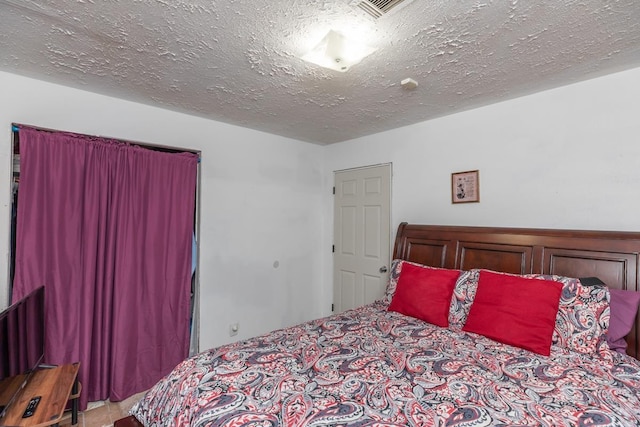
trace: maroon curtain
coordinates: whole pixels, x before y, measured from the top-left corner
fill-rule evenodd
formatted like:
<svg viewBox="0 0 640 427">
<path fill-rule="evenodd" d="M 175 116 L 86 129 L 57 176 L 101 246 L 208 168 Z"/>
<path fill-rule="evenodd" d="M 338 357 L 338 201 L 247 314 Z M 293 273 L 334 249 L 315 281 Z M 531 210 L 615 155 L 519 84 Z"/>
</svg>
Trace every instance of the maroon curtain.
<svg viewBox="0 0 640 427">
<path fill-rule="evenodd" d="M 171 153 L 155 151 L 116 141 L 65 133 L 23 128 L 19 130 L 21 162 L 20 186 L 18 195 L 16 261 L 13 297 L 15 301 L 42 284 L 46 290 L 46 324 L 45 359 L 48 364 L 61 364 L 80 361 L 81 401 L 82 408 L 90 401 L 109 399 L 117 401 L 149 388 L 188 354 L 191 280 L 191 253 L 197 168 L 197 155 L 190 153 Z"/>
</svg>

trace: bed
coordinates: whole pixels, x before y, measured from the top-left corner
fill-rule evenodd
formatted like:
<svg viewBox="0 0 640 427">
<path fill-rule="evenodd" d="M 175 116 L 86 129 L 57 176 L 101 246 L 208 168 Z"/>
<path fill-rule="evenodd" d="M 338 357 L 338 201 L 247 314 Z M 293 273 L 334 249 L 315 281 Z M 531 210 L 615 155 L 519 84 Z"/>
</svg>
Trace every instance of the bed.
<svg viewBox="0 0 640 427">
<path fill-rule="evenodd" d="M 640 233 L 417 225 L 402 223 L 397 230 L 390 281 L 384 297 L 369 305 L 206 351 L 185 360 L 151 389 L 132 409 L 130 418 L 115 424 L 155 426 L 486 426 L 526 425 L 537 426 L 640 426 L 640 348 L 637 303 Z M 622 295 L 627 325 L 622 338 L 625 348 L 614 347 L 609 326 L 621 311 L 614 306 L 613 295 Z M 635 310 L 626 310 L 635 301 Z"/>
</svg>

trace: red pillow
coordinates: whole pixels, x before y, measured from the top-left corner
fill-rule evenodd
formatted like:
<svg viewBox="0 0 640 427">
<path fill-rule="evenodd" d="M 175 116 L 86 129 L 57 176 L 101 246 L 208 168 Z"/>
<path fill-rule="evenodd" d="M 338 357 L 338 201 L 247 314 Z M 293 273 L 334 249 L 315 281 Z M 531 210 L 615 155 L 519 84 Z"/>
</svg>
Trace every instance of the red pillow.
<svg viewBox="0 0 640 427">
<path fill-rule="evenodd" d="M 480 274 L 476 295 L 463 330 L 483 335 L 496 341 L 526 349 L 539 354 L 549 356 L 560 297 L 563 285 L 559 282 L 545 280 L 526 278 L 520 276 L 504 274 L 483 270 Z"/>
<path fill-rule="evenodd" d="M 389 311 L 395 311 L 427 322 L 442 327 L 447 327 L 449 310 L 454 286 L 460 274 L 460 270 L 451 270 L 417 266 L 409 263 L 403 263 L 394 296 L 388 308 Z"/>
</svg>

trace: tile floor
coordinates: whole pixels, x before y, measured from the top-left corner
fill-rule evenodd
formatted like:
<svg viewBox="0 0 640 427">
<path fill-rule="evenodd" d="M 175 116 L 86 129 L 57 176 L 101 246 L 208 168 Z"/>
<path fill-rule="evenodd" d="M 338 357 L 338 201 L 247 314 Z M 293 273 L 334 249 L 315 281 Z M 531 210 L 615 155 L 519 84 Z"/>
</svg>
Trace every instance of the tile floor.
<svg viewBox="0 0 640 427">
<path fill-rule="evenodd" d="M 129 398 L 121 402 L 94 402 L 90 403 L 88 409 L 78 414 L 78 422 L 77 427 L 111 427 L 116 420 L 128 416 L 128 412 L 135 402 L 141 398 L 144 393 L 140 393 Z M 70 413 L 66 413 L 59 427 L 67 427 L 71 426 L 71 418 Z"/>
</svg>

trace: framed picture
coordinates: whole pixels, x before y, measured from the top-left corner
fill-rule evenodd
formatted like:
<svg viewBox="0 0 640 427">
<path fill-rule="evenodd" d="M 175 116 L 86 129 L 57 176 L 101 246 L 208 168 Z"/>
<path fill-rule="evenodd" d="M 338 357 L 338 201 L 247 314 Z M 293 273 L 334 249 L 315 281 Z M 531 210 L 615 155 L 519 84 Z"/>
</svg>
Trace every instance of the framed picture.
<svg viewBox="0 0 640 427">
<path fill-rule="evenodd" d="M 479 173 L 478 169 L 473 171 L 469 171 L 452 173 L 451 183 L 452 181 L 452 203 L 463 203 L 478 202 L 480 201 L 479 188 Z"/>
</svg>

